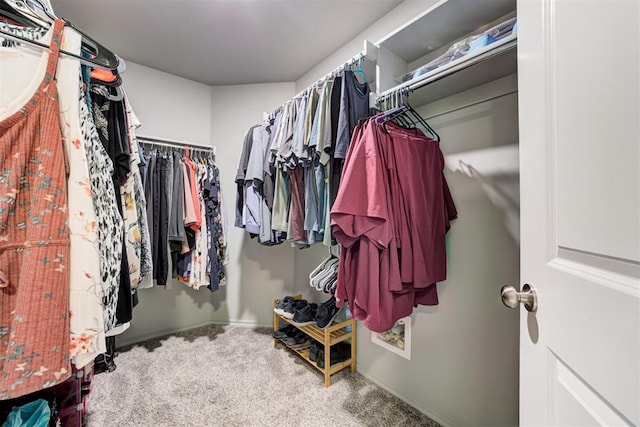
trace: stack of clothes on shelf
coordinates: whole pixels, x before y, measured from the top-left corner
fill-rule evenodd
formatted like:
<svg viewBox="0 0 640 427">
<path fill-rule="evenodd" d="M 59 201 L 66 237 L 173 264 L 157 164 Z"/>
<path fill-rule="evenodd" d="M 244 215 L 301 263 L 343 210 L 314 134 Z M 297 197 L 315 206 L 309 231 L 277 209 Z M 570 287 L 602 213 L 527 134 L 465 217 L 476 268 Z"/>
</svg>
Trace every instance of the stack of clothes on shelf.
<svg viewBox="0 0 640 427">
<path fill-rule="evenodd" d="M 485 31 L 465 38 L 453 44 L 442 54 L 428 63 L 409 73 L 402 76 L 401 81 L 405 82 L 426 74 L 436 69 L 494 43 L 504 38 L 517 32 L 517 18 L 512 18 Z"/>
</svg>

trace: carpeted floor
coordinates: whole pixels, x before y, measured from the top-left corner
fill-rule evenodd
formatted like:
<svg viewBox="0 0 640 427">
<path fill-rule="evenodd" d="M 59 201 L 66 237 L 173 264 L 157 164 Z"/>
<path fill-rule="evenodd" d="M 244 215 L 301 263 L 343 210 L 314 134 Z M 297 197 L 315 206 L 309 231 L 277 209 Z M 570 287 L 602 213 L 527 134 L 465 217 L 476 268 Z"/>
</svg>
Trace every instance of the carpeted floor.
<svg viewBox="0 0 640 427">
<path fill-rule="evenodd" d="M 332 385 L 325 389 L 322 375 L 305 361 L 286 349 L 273 347 L 270 329 L 233 326 L 218 326 L 212 325 L 122 348 L 116 358 L 117 369 L 111 373 L 103 373 L 96 376 L 90 397 L 88 423 L 89 427 L 112 426 L 302 426 L 308 427 L 321 426 L 439 426 L 435 422 L 358 374 L 352 374 L 346 369 L 332 376 Z"/>
</svg>

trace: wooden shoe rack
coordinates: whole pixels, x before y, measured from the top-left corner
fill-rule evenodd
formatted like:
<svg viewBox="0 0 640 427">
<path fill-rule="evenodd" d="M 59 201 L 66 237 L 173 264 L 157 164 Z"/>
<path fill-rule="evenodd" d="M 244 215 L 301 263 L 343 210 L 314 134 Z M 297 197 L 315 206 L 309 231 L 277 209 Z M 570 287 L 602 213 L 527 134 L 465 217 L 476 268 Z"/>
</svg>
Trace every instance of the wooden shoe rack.
<svg viewBox="0 0 640 427">
<path fill-rule="evenodd" d="M 297 326 L 288 319 L 274 312 L 274 332 L 279 329 L 281 320 L 294 326 L 301 331 L 324 346 L 324 368 L 319 367 L 315 362 L 310 360 L 309 355 L 310 349 L 290 350 L 295 352 L 314 367 L 323 373 L 325 381 L 325 387 L 329 387 L 331 375 L 345 368 L 350 367 L 353 373 L 356 369 L 356 325 L 354 319 L 350 319 L 340 323 L 335 323 L 322 330 L 314 324 L 306 326 Z M 330 364 L 330 347 L 350 338 L 351 353 L 351 357 L 345 361 L 337 363 L 333 365 Z M 279 344 L 279 340 L 274 339 L 274 347 Z M 294 299 L 301 299 L 301 295 L 295 295 Z M 274 300 L 274 309 L 278 301 Z"/>
</svg>

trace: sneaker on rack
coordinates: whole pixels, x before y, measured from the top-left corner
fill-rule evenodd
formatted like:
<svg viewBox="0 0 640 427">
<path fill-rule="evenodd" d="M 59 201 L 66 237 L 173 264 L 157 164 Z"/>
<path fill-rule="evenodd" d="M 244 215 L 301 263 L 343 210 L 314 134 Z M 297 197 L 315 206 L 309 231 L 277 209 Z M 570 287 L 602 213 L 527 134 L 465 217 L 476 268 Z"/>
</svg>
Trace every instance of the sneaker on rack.
<svg viewBox="0 0 640 427">
<path fill-rule="evenodd" d="M 301 331 L 297 331 L 299 332 L 292 336 L 282 340 L 280 341 L 288 347 L 294 346 L 300 344 L 306 339 L 309 337 L 303 332 Z"/>
<path fill-rule="evenodd" d="M 292 320 L 295 325 L 299 327 L 314 324 L 316 323 L 315 318 L 318 307 L 317 303 L 310 303 L 300 309 L 296 310 Z"/>
<path fill-rule="evenodd" d="M 308 304 L 306 300 L 302 299 L 298 300 L 294 300 L 289 302 L 285 308 L 283 313 L 282 316 L 288 319 L 293 319 L 293 317 L 295 313 L 298 309 L 301 309 Z"/>
<path fill-rule="evenodd" d="M 281 339 L 286 338 L 290 336 L 292 336 L 297 332 L 297 328 L 293 325 L 287 324 L 287 325 L 277 330 L 272 333 L 272 337 L 275 339 Z"/>
<path fill-rule="evenodd" d="M 334 321 L 341 309 L 336 306 L 336 301 L 333 296 L 319 306 L 314 320 L 316 324 L 319 328 L 323 329 L 327 327 Z"/>
<path fill-rule="evenodd" d="M 287 305 L 288 304 L 295 299 L 291 296 L 285 296 L 284 298 L 279 300 L 274 308 L 274 312 L 277 314 L 282 315 L 284 314 L 284 310 Z"/>
<path fill-rule="evenodd" d="M 297 344 L 292 345 L 288 348 L 290 348 L 294 350 L 301 350 L 306 348 L 310 348 L 312 346 L 312 342 L 313 340 L 309 337 L 307 336 L 303 341 Z"/>
</svg>

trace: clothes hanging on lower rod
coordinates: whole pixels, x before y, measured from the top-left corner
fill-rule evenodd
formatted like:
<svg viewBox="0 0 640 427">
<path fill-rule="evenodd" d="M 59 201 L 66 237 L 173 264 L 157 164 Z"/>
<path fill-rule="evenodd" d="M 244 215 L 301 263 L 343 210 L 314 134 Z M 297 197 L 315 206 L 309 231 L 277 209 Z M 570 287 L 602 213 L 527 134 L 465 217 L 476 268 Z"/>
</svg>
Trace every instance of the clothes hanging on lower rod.
<svg viewBox="0 0 640 427">
<path fill-rule="evenodd" d="M 153 265 L 152 279 L 159 285 L 170 289 L 173 278 L 195 289 L 205 286 L 213 292 L 226 284 L 225 263 L 227 255 L 219 171 L 213 160 L 213 147 L 192 146 L 148 137 L 140 137 L 144 154 L 143 177 L 145 194 L 148 203 L 147 217 L 151 232 Z"/>
</svg>

